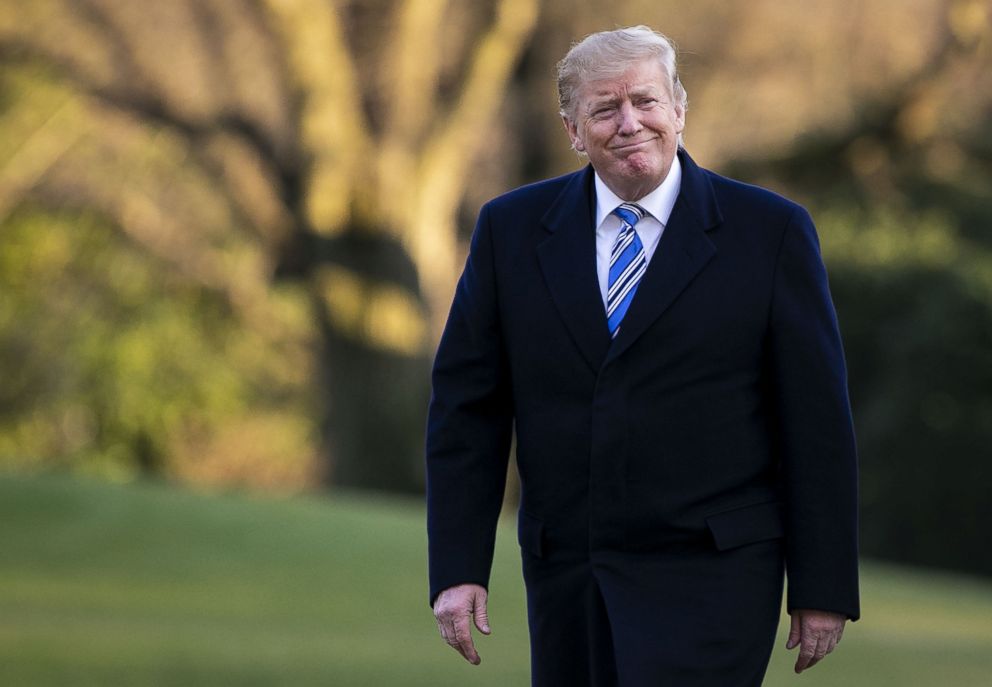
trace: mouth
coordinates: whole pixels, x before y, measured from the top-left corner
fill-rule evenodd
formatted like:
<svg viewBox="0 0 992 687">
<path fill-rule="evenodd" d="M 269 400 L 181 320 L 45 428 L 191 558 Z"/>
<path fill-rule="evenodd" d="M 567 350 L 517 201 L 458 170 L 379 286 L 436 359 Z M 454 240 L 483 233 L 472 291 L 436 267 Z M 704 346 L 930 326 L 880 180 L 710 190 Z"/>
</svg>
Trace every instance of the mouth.
<svg viewBox="0 0 992 687">
<path fill-rule="evenodd" d="M 635 142 L 621 144 L 621 145 L 612 146 L 612 149 L 616 151 L 630 151 L 638 148 L 652 142 L 655 139 L 647 139 L 647 140 Z"/>
</svg>

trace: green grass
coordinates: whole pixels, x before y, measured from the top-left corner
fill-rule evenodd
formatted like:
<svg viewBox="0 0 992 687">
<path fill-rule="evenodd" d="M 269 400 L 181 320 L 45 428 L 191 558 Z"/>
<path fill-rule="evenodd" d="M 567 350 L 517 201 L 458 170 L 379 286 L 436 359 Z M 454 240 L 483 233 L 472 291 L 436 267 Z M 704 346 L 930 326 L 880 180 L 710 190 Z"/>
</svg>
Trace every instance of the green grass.
<svg viewBox="0 0 992 687">
<path fill-rule="evenodd" d="M 288 499 L 239 495 L 208 495 L 157 485 L 117 486 L 59 476 L 5 476 L 0 477 L 0 686 L 179 685 L 293 685 L 349 686 L 526 685 L 528 656 L 524 601 L 511 522 L 505 522 L 499 537 L 490 606 L 494 635 L 479 642 L 483 665 L 470 667 L 439 640 L 426 601 L 424 516 L 420 502 L 345 494 Z M 864 568 L 864 619 L 848 628 L 842 646 L 824 663 L 798 678 L 790 670 L 793 655 L 783 650 L 785 624 L 765 685 L 866 685 L 870 687 L 989 684 L 992 676 L 992 582 L 872 564 Z"/>
</svg>

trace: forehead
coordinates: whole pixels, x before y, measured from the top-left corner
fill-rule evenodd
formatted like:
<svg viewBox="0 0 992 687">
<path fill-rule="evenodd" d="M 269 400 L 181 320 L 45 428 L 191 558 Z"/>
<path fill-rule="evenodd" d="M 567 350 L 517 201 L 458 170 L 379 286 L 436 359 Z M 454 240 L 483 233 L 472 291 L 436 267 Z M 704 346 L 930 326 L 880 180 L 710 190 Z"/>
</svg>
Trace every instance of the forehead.
<svg viewBox="0 0 992 687">
<path fill-rule="evenodd" d="M 586 100 L 618 97 L 626 92 L 642 92 L 646 91 L 668 93 L 668 80 L 666 72 L 658 60 L 648 59 L 619 68 L 616 73 L 592 76 L 584 81 L 580 87 L 580 97 Z"/>
</svg>

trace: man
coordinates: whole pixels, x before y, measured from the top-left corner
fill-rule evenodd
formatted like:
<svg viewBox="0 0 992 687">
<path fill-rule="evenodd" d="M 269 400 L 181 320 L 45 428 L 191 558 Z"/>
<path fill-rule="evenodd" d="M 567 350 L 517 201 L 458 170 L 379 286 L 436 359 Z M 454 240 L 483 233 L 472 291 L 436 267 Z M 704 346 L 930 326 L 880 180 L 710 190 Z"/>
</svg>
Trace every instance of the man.
<svg viewBox="0 0 992 687">
<path fill-rule="evenodd" d="M 521 496 L 518 526 L 527 596 L 534 686 L 605 686 L 738 687 L 760 685 L 769 659 L 780 610 L 784 567 L 788 574 L 789 648 L 800 646 L 797 673 L 821 660 L 839 642 L 846 619 L 857 619 L 856 457 L 841 343 L 813 224 L 803 208 L 768 191 L 720 177 L 698 167 L 680 145 L 687 103 L 669 40 L 643 26 L 591 35 L 573 47 L 558 67 L 561 115 L 572 144 L 591 164 L 579 172 L 512 191 L 483 206 L 435 363 L 427 442 L 430 598 L 442 637 L 472 663 L 479 663 L 469 626 L 489 634 L 486 593 L 512 429 L 516 430 Z"/>
</svg>

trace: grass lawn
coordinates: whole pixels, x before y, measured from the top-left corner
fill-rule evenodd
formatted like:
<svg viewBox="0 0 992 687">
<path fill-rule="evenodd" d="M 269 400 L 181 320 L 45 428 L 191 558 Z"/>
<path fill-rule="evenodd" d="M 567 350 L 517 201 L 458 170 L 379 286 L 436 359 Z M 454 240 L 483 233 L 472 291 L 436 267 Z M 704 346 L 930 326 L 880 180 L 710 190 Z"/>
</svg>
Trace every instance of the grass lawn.
<svg viewBox="0 0 992 687">
<path fill-rule="evenodd" d="M 0 480 L 0 686 L 210 685 L 371 686 L 528 685 L 528 655 L 523 594 L 512 522 L 505 522 L 499 537 L 489 610 L 495 635 L 478 642 L 484 663 L 472 668 L 439 640 L 427 605 L 424 516 L 420 502 L 346 494 L 286 499 L 238 494 L 207 495 L 154 484 L 118 486 L 66 477 L 1 475 Z M 785 622 L 765 685 L 906 687 L 992 684 L 992 581 L 866 563 L 863 578 L 863 620 L 849 627 L 839 650 L 824 663 L 798 678 L 790 672 L 793 654 L 783 651 Z"/>
</svg>

